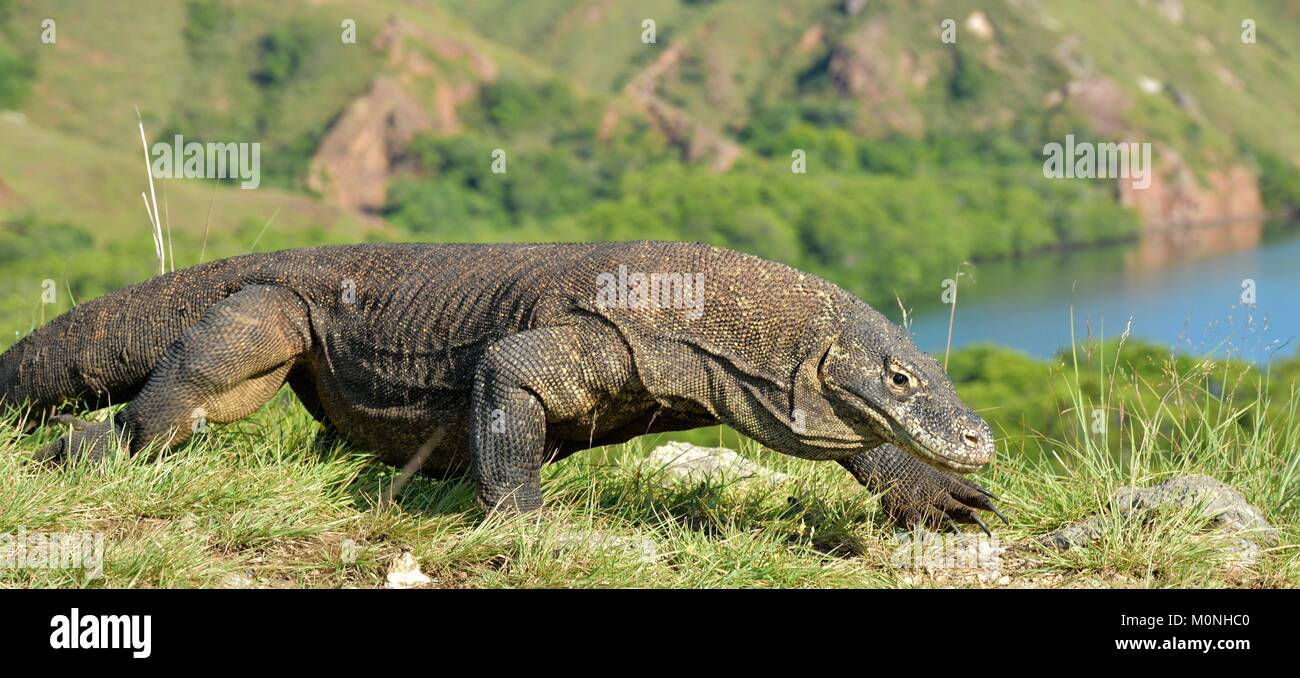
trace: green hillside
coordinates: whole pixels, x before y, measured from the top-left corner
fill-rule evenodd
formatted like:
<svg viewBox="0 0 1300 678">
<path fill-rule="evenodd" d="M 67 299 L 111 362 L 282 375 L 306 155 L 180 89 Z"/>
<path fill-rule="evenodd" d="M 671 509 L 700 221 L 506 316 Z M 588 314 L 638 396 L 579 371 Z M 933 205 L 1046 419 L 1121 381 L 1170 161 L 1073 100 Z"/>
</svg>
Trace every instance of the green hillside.
<svg viewBox="0 0 1300 678">
<path fill-rule="evenodd" d="M 889 313 L 938 305 L 941 282 L 965 265 L 1138 240 L 1148 228 L 1220 208 L 1300 215 L 1300 0 L 805 0 L 406 0 L 253 2 L 248 0 L 0 0 L 0 349 L 81 301 L 148 278 L 160 270 L 141 193 L 149 191 L 136 110 L 150 140 L 260 144 L 260 187 L 247 191 L 230 179 L 156 179 L 170 268 L 248 252 L 343 242 L 699 240 L 750 252 L 822 275 Z M 397 509 L 380 499 L 395 470 L 351 448 L 308 456 L 316 425 L 285 391 L 258 414 L 176 454 L 177 468 L 118 459 L 104 471 L 71 468 L 60 485 L 31 472 L 26 459 L 54 430 L 31 435 L 0 416 L 1 532 L 18 525 L 115 531 L 122 545 L 107 565 L 109 586 L 228 585 L 230 576 L 255 570 L 259 585 L 382 585 L 384 565 L 409 543 L 441 586 L 905 586 L 914 580 L 884 566 L 894 542 L 875 502 L 835 466 L 781 458 L 719 427 L 671 437 L 737 448 L 798 480 L 797 488 L 753 495 L 723 487 L 654 488 L 629 466 L 663 438 L 638 440 L 548 468 L 548 500 L 568 522 L 658 541 L 666 555 L 648 570 L 629 558 L 561 559 L 525 525 L 481 525 L 468 485 L 416 480 Z M 1282 545 L 1247 573 L 1230 568 L 1183 516 L 1163 517 L 1164 531 L 1110 533 L 1100 544 L 1013 569 L 1016 585 L 1295 586 L 1300 580 L 1297 405 L 1300 356 L 1262 366 L 1229 357 L 1198 358 L 1148 343 L 1083 340 L 1047 361 L 995 346 L 974 346 L 944 357 L 959 392 L 996 429 L 1001 457 L 981 478 L 1015 512 L 1005 534 L 1018 543 L 1100 511 L 1113 489 L 1188 473 L 1211 474 L 1242 489 L 1282 531 Z M 1043 177 L 1043 147 L 1065 139 L 1152 143 L 1164 186 L 1145 204 L 1113 180 L 1057 181 Z M 72 585 L 63 575 L 20 573 L 0 577 L 0 585 Z M 345 540 L 360 548 L 360 561 L 342 563 L 335 555 Z M 1256 41 L 1242 41 L 1246 20 L 1253 22 Z M 1293 228 L 1279 217 L 1267 229 Z"/>
<path fill-rule="evenodd" d="M 1073 133 L 1081 139 L 1147 140 L 1172 150 L 1201 175 L 1238 163 L 1256 170 L 1268 208 L 1300 204 L 1300 117 L 1299 2 L 1220 3 L 971 2 L 581 1 L 367 2 L 246 3 L 223 0 L 125 3 L 2 1 L 0 9 L 0 186 L 0 238 L 6 275 L 0 278 L 0 332 L 13 338 L 83 299 L 153 276 L 158 266 L 140 193 L 145 190 L 136 106 L 152 141 L 182 135 L 189 141 L 248 141 L 262 144 L 262 187 L 243 191 L 229 181 L 159 179 L 157 187 L 176 266 L 251 250 L 367 240 L 438 241 L 692 239 L 733 247 L 815 271 L 887 309 L 932 305 L 939 282 L 964 263 L 1132 238 L 1141 226 L 1135 213 L 1119 205 L 1112 182 L 1047 181 L 1041 174 L 1043 144 Z M 357 108 L 391 103 L 369 96 L 384 79 L 430 121 L 384 149 L 383 201 L 357 210 L 312 189 L 311 173 Z M 1070 93 L 1081 82 L 1107 82 L 1111 109 Z M 1243 16 L 1256 21 L 1257 43 L 1241 42 Z M 344 149 L 367 142 L 364 129 L 334 141 Z M 41 42 L 43 20 L 56 21 L 57 40 Z M 956 43 L 941 41 L 942 21 L 953 18 Z M 508 171 L 492 172 L 492 153 L 506 152 Z M 53 305 L 41 298 L 47 279 L 59 285 Z M 1047 427 L 1051 406 L 1037 409 L 1033 426 Z M 355 45 L 342 39 L 347 19 L 356 23 Z M 794 151 L 802 151 L 807 172 L 792 172 Z M 644 42 L 646 19 L 655 21 L 655 42 Z M 1160 82 L 1158 93 L 1142 89 L 1143 79 Z"/>
<path fill-rule="evenodd" d="M 1 124 L 0 219 L 64 224 L 93 233 L 97 246 L 147 254 L 151 248 L 139 199 L 137 105 L 151 138 L 262 143 L 264 189 L 252 192 L 188 181 L 164 181 L 179 232 L 205 230 L 219 252 L 251 245 L 224 245 L 251 221 L 273 221 L 270 243 L 309 244 L 323 239 L 534 240 L 659 237 L 709 240 L 810 268 L 882 305 L 932 303 L 930 291 L 962 261 L 1031 255 L 1038 251 L 1131 237 L 1139 229 L 1134 214 L 1119 207 L 1109 182 L 1042 182 L 1042 144 L 1064 137 L 1151 141 L 1176 153 L 1199 174 L 1238 163 L 1256 170 L 1269 208 L 1290 207 L 1300 155 L 1300 82 L 1297 2 L 1180 2 L 1176 18 L 1154 3 L 1078 2 L 793 3 L 731 0 L 626 3 L 554 1 L 236 3 L 226 0 L 127 3 L 3 1 L 0 5 L 0 107 L 13 110 Z M 386 202 L 359 215 L 308 189 L 311 162 L 334 125 L 380 76 L 391 78 L 439 123 L 392 154 Z M 1118 118 L 1070 94 L 1070 88 L 1096 82 L 1117 100 Z M 151 271 L 143 261 L 139 268 L 77 291 L 89 295 Z M 7 328 L 29 326 L 22 304 L 0 302 Z M 499 147 L 511 156 L 507 174 L 491 174 L 486 156 Z M 46 17 L 57 21 L 57 42 L 44 45 L 39 28 Z M 1242 17 L 1256 21 L 1258 41 L 1242 44 Z M 357 22 L 356 44 L 340 40 L 343 19 Z M 954 19 L 956 43 L 941 41 L 941 21 Z M 794 150 L 805 153 L 807 173 L 790 172 Z M 646 19 L 655 21 L 656 42 L 642 42 Z M 0 300 L 23 294 L 8 281 Z M 1159 93 L 1144 92 L 1141 82 L 1159 82 Z"/>
</svg>

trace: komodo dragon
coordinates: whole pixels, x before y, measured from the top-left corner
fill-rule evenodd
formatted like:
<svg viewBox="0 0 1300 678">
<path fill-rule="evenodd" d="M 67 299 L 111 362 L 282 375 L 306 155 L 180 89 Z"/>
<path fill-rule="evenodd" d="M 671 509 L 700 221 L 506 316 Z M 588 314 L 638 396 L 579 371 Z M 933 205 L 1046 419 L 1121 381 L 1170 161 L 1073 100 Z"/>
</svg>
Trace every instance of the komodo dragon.
<svg viewBox="0 0 1300 678">
<path fill-rule="evenodd" d="M 541 507 L 540 467 L 575 452 L 648 434 L 724 423 L 773 450 L 811 460 L 836 460 L 864 485 L 883 494 L 884 508 L 899 523 L 973 522 L 988 531 L 974 509 L 995 511 L 989 492 L 951 472 L 970 473 L 992 459 L 995 449 L 990 427 L 957 397 L 945 372 L 930 355 L 919 352 L 904 330 L 838 286 L 781 264 L 707 245 L 671 242 L 629 242 L 585 245 L 446 245 L 390 244 L 321 247 L 235 257 L 177 271 L 84 303 L 41 327 L 0 355 L 0 404 L 29 413 L 63 412 L 131 402 L 103 423 L 72 421 L 68 434 L 38 452 L 37 459 L 98 458 L 116 444 L 134 453 L 154 443 L 163 448 L 188 440 L 200 421 L 224 424 L 252 414 L 287 382 L 307 409 L 332 434 L 401 466 L 419 450 L 428 454 L 419 471 L 438 479 L 473 474 L 478 502 L 488 510 L 529 511 Z"/>
</svg>

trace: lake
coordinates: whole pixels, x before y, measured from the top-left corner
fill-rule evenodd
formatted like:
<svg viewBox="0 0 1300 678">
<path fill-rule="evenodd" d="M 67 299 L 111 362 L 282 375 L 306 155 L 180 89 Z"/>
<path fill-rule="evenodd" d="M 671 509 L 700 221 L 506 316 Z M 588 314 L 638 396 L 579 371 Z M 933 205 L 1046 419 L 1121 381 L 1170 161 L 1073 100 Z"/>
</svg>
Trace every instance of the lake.
<svg viewBox="0 0 1300 678">
<path fill-rule="evenodd" d="M 1071 343 L 1070 311 L 1073 304 L 1075 337 L 1097 336 L 1118 337 L 1131 319 L 1131 335 L 1173 346 L 1183 352 L 1220 356 L 1233 355 L 1258 363 L 1295 354 L 1300 336 L 1300 232 L 1291 231 L 1288 235 L 1263 242 L 1257 249 L 1199 258 L 1151 268 L 1135 266 L 1131 247 L 1116 247 L 1040 257 L 1022 261 L 992 262 L 969 267 L 970 275 L 961 276 L 952 341 L 954 349 L 974 343 L 994 343 L 1044 358 Z M 920 347 L 939 356 L 944 352 L 950 309 L 939 304 L 941 288 L 936 286 L 934 301 L 925 306 L 916 302 L 910 327 Z M 1253 286 L 1254 306 L 1243 303 L 1243 295 Z M 883 309 L 896 321 L 901 313 L 895 308 Z"/>
</svg>

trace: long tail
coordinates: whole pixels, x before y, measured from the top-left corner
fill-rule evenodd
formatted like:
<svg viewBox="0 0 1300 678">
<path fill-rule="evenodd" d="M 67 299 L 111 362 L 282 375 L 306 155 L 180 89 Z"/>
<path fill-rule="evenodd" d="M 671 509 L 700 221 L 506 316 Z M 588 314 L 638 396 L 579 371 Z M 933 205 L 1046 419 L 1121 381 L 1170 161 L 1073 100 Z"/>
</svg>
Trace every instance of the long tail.
<svg viewBox="0 0 1300 678">
<path fill-rule="evenodd" d="M 0 354 L 0 409 L 18 407 L 33 412 L 61 406 L 96 408 L 133 399 L 169 346 L 176 342 L 188 327 L 198 321 L 209 308 L 242 287 L 246 275 L 264 262 L 266 255 L 254 255 L 213 262 L 161 276 L 93 300 L 55 318 Z"/>
</svg>

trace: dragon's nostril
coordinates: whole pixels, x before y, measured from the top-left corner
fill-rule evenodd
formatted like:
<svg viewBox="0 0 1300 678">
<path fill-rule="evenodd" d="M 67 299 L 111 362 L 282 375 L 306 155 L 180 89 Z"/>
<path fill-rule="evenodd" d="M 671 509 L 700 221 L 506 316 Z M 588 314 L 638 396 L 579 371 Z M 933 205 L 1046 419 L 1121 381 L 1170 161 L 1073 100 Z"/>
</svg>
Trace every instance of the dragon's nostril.
<svg viewBox="0 0 1300 678">
<path fill-rule="evenodd" d="M 973 446 L 977 446 L 981 443 L 981 438 L 977 434 L 968 432 L 964 434 L 964 439 L 967 445 Z"/>
</svg>

